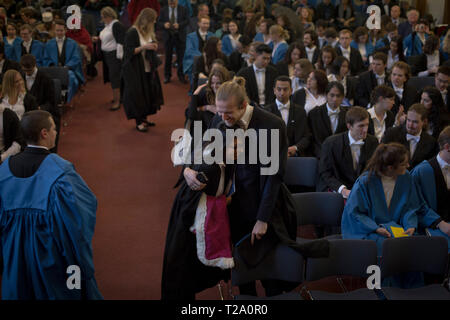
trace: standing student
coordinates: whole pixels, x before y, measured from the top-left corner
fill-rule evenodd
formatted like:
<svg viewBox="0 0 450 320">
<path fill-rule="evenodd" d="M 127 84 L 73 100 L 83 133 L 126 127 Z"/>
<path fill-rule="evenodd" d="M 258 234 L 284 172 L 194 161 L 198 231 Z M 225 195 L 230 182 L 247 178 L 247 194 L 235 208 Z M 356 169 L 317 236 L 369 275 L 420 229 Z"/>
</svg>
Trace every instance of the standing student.
<svg viewBox="0 0 450 320">
<path fill-rule="evenodd" d="M 96 197 L 75 170 L 72 164 L 55 154 L 51 154 L 48 150 L 54 147 L 56 135 L 55 124 L 50 114 L 42 110 L 35 110 L 25 114 L 21 122 L 21 129 L 28 145 L 23 152 L 7 159 L 0 167 L 0 198 L 2 205 L 0 211 L 0 238 L 2 245 L 3 270 L 2 277 L 2 298 L 8 300 L 69 300 L 102 299 L 95 280 L 91 241 L 94 233 L 97 205 Z M 74 265 L 79 267 L 80 288 L 70 289 L 67 285 L 67 269 Z"/>
<path fill-rule="evenodd" d="M 158 47 L 154 31 L 154 26 L 156 19 L 156 12 L 150 8 L 146 8 L 141 11 L 134 24 L 127 32 L 125 36 L 122 75 L 124 85 L 123 94 L 123 102 L 126 115 L 128 119 L 134 119 L 136 123 L 136 129 L 140 132 L 147 132 L 149 126 L 156 125 L 148 120 L 148 116 L 156 113 L 160 108 L 163 103 L 163 98 L 159 75 L 157 69 L 159 60 L 156 55 L 156 51 Z"/>
</svg>

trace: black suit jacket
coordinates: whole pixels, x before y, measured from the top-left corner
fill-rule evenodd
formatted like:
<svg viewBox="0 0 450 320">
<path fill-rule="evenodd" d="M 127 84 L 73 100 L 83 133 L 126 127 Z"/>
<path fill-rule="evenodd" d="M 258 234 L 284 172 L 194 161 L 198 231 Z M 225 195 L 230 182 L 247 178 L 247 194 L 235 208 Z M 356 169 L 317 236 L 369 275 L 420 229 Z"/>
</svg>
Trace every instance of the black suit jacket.
<svg viewBox="0 0 450 320">
<path fill-rule="evenodd" d="M 312 138 L 307 119 L 307 116 L 304 108 L 291 102 L 289 110 L 288 122 L 286 126 L 287 130 L 288 146 L 297 146 L 297 156 L 304 156 L 308 155 L 309 148 L 311 144 L 311 140 Z M 281 114 L 276 103 L 265 106 L 265 109 L 281 118 L 282 118 Z"/>
<path fill-rule="evenodd" d="M 321 146 L 325 139 L 333 134 L 326 104 L 313 108 L 308 115 L 308 122 L 312 133 L 313 139 L 314 156 L 320 158 L 321 153 Z M 341 106 L 338 119 L 338 123 L 335 134 L 343 132 L 347 130 L 345 120 L 345 116 L 348 108 Z"/>
<path fill-rule="evenodd" d="M 37 105 L 43 110 L 47 111 L 51 113 L 54 119 L 55 123 L 59 121 L 60 117 L 60 113 L 56 103 L 58 103 L 54 98 L 54 88 L 53 81 L 43 72 L 38 69 L 34 82 L 30 90 L 28 91 L 36 100 Z"/>
<path fill-rule="evenodd" d="M 415 62 L 411 63 L 409 63 L 411 67 L 411 72 L 413 76 L 418 76 L 418 72 L 422 72 L 427 70 L 427 57 L 425 53 L 420 54 L 422 55 L 414 56 L 410 57 L 411 60 Z M 439 66 L 441 66 L 445 60 L 444 56 L 442 54 L 440 50 L 439 53 Z M 434 74 L 430 74 L 429 76 L 434 76 Z"/>
<path fill-rule="evenodd" d="M 249 66 L 239 71 L 237 75 L 245 78 L 246 82 L 246 91 L 248 96 L 250 100 L 260 104 L 259 98 L 257 82 L 253 66 Z M 274 102 L 275 100 L 274 90 L 275 80 L 277 78 L 278 74 L 277 70 L 272 66 L 268 65 L 266 69 L 265 76 L 265 104 L 269 104 Z"/>
<path fill-rule="evenodd" d="M 348 76 L 346 78 L 346 88 L 347 86 L 346 98 L 349 100 L 354 99 L 355 101 L 356 95 L 356 87 L 358 83 L 358 79 L 356 77 Z"/>
<path fill-rule="evenodd" d="M 50 153 L 48 150 L 40 148 L 26 147 L 23 152 L 20 153 L 11 157 L 9 161 L 9 167 L 11 171 L 14 176 L 22 178 L 26 178 L 32 176 L 38 169 L 42 162 Z"/>
<path fill-rule="evenodd" d="M 349 142 L 348 131 L 346 131 L 329 137 L 323 142 L 319 166 L 319 180 L 317 188 L 317 191 L 324 192 L 329 191 L 329 189 L 337 192 L 340 186 L 344 185 L 350 190 L 356 180 L 363 171 L 368 161 L 377 147 L 378 145 L 378 141 L 373 135 L 367 135 L 364 145 L 361 147 L 359 161 L 356 170 L 353 167 L 353 161 L 350 144 Z"/>
<path fill-rule="evenodd" d="M 19 143 L 23 148 L 24 142 L 21 131 L 20 126 L 20 122 L 15 112 L 8 108 L 3 109 L 3 132 L 0 132 L 3 136 L 3 142 L 5 150 L 9 149 L 14 142 Z"/>
<path fill-rule="evenodd" d="M 366 68 L 363 61 L 360 53 L 359 50 L 352 47 L 350 47 L 350 67 L 351 75 L 354 76 L 358 75 L 366 70 Z M 335 47 L 337 55 L 340 56 L 342 55 L 342 51 L 341 51 L 339 43 L 335 46 Z"/>
<path fill-rule="evenodd" d="M 355 104 L 364 108 L 370 103 L 371 94 L 373 89 L 378 85 L 375 73 L 372 71 L 367 71 L 360 74 L 359 77 L 356 88 L 356 95 Z M 386 85 L 388 82 L 388 75 L 386 71 L 384 82 Z"/>
<path fill-rule="evenodd" d="M 275 65 L 276 70 L 277 69 L 279 77 L 280 76 L 290 76 L 289 73 L 289 67 L 287 63 L 283 60 L 279 62 Z"/>
<path fill-rule="evenodd" d="M 230 55 L 228 58 L 229 64 L 229 70 L 235 72 L 233 73 L 237 73 L 243 68 L 248 67 L 248 66 L 245 60 L 242 56 L 242 53 L 237 50 L 234 50 Z"/>
<path fill-rule="evenodd" d="M 189 17 L 188 10 L 184 6 L 178 5 L 177 8 L 176 22 L 179 26 L 178 30 L 173 30 L 164 28 L 164 24 L 167 22 L 170 22 L 170 18 L 169 13 L 170 13 L 169 6 L 166 6 L 161 9 L 158 19 L 157 24 L 158 29 L 162 30 L 162 36 L 164 42 L 168 41 L 170 37 L 176 35 L 177 37 L 177 41 L 181 41 L 185 42 L 186 38 L 186 34 L 187 28 L 189 21 Z"/>
<path fill-rule="evenodd" d="M 400 105 L 403 105 L 405 114 L 406 112 L 410 106 L 415 103 L 420 101 L 420 98 L 417 91 L 414 86 L 409 85 L 407 81 L 404 85 L 404 90 L 402 95 L 402 99 L 400 99 L 396 94 L 395 97 L 395 103 L 392 109 L 391 110 L 394 115 L 394 116 L 398 113 Z M 387 85 L 393 88 L 393 86 L 391 82 L 390 81 Z"/>
<path fill-rule="evenodd" d="M 306 93 L 304 88 L 297 90 L 292 96 L 291 100 L 292 100 L 294 104 L 298 105 L 304 108 L 305 103 L 306 99 Z"/>
<path fill-rule="evenodd" d="M 421 137 L 414 153 L 412 157 L 409 162 L 410 166 L 409 170 L 411 170 L 417 165 L 421 163 L 422 161 L 431 159 L 433 157 L 438 153 L 438 145 L 435 138 L 434 138 L 422 130 Z M 385 134 L 382 140 L 383 143 L 397 142 L 404 145 L 409 152 L 410 149 L 410 145 L 406 138 L 407 138 L 406 126 L 400 127 L 393 127 L 386 130 Z"/>
</svg>

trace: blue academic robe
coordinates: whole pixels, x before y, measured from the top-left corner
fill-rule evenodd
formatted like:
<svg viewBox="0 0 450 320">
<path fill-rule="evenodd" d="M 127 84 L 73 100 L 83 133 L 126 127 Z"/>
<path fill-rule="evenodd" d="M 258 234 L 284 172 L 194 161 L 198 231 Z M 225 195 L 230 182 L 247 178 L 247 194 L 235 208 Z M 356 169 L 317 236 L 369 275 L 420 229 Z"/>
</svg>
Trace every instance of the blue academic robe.
<svg viewBox="0 0 450 320">
<path fill-rule="evenodd" d="M 72 39 L 66 37 L 65 48 L 65 66 L 69 67 L 69 84 L 67 101 L 70 102 L 77 91 L 79 86 L 85 82 L 85 81 L 82 69 L 82 61 L 80 49 L 77 43 Z M 58 66 L 58 48 L 57 43 L 55 37 L 46 43 L 44 47 L 44 51 L 43 66 Z"/>
<path fill-rule="evenodd" d="M 364 172 L 356 181 L 352 189 L 344 210 L 341 223 L 342 235 L 344 239 L 366 239 L 376 241 L 379 255 L 382 253 L 382 243 L 385 237 L 380 235 L 375 232 L 381 225 L 400 225 L 405 231 L 410 228 L 414 228 L 417 230 L 418 222 L 417 211 L 419 210 L 420 204 L 415 186 L 412 178 L 408 172 L 398 177 L 396 183 L 391 200 L 390 206 L 388 209 L 381 180 L 377 175 L 371 175 L 369 180 L 368 172 Z"/>
<path fill-rule="evenodd" d="M 190 79 L 192 75 L 192 70 L 194 58 L 196 56 L 200 56 L 201 52 L 199 46 L 199 40 L 197 35 L 197 31 L 188 34 L 186 38 L 186 47 L 183 59 L 183 73 L 189 75 Z M 206 34 L 206 39 L 214 35 L 213 33 L 208 31 L 207 36 Z"/>
<path fill-rule="evenodd" d="M 425 228 L 428 227 L 438 219 L 440 218 L 437 212 L 437 203 L 436 184 L 434 171 L 429 162 L 425 160 L 414 168 L 411 174 L 414 180 L 419 195 L 423 201 L 422 211 L 419 217 L 419 225 Z M 448 236 L 438 229 L 429 229 L 430 234 L 433 236 L 441 236 L 447 238 L 450 254 L 450 237 Z"/>
<path fill-rule="evenodd" d="M 193 12 L 192 7 L 190 1 L 191 0 L 179 0 L 178 3 L 178 4 L 187 8 L 188 12 L 190 17 L 192 17 Z"/>
<path fill-rule="evenodd" d="M 38 67 L 43 65 L 44 48 L 44 44 L 41 41 L 37 40 L 32 40 L 32 42 L 30 50 L 30 54 L 31 54 L 36 58 L 36 62 Z M 20 57 L 19 59 L 18 63 L 20 61 Z"/>
<path fill-rule="evenodd" d="M 6 35 L 3 40 L 4 40 L 5 57 L 10 60 L 15 60 L 13 61 L 19 62 L 20 61 L 22 48 L 21 47 L 22 40 L 20 37 L 16 37 L 13 42 L 12 44 L 9 44 L 7 40 Z"/>
<path fill-rule="evenodd" d="M 228 56 L 236 49 L 234 48 L 233 48 L 231 39 L 230 38 L 230 34 L 226 35 L 222 38 L 222 52 L 227 56 Z"/>
<path fill-rule="evenodd" d="M 0 251 L 3 262 L 2 287 L 2 299 L 11 300 L 54 300 L 102 299 L 94 275 L 91 241 L 93 236 L 96 218 L 97 200 L 81 177 L 76 173 L 72 164 L 55 154 L 49 154 L 34 175 L 28 178 L 16 178 L 9 169 L 9 157 L 0 167 Z M 67 270 L 72 264 L 80 267 L 81 289 L 69 289 L 66 283 L 73 272 L 68 274 Z"/>
<path fill-rule="evenodd" d="M 283 43 L 280 43 L 272 55 L 272 63 L 275 64 L 276 64 L 284 59 L 287 51 L 288 49 L 288 44 L 285 42 L 281 42 Z"/>
<path fill-rule="evenodd" d="M 371 42 L 369 41 L 365 43 L 366 55 L 367 60 L 371 54 L 372 55 L 374 51 L 374 48 Z M 359 51 L 358 43 L 356 43 L 353 39 L 350 44 L 350 46 Z"/>
<path fill-rule="evenodd" d="M 264 37 L 262 33 L 256 33 L 255 37 L 254 37 L 253 41 L 257 41 L 265 43 L 264 42 Z M 273 49 L 273 43 L 271 40 L 268 44 L 271 49 Z"/>
<path fill-rule="evenodd" d="M 414 42 L 412 37 L 412 33 L 411 32 L 403 41 L 403 47 L 405 51 L 405 57 L 408 57 L 422 54 L 423 52 L 422 47 L 423 45 L 421 41 L 417 35 L 414 37 Z M 425 34 L 425 39 L 427 39 L 429 34 Z"/>
</svg>

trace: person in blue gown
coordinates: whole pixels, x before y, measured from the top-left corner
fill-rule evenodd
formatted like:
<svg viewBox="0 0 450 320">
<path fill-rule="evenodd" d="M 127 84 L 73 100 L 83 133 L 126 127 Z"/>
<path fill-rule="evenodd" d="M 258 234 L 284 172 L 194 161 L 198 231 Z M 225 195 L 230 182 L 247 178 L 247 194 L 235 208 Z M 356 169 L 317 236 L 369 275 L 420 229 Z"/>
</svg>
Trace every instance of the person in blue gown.
<svg viewBox="0 0 450 320">
<path fill-rule="evenodd" d="M 396 143 L 380 144 L 375 151 L 368 163 L 366 170 L 357 180 L 352 189 L 344 210 L 341 225 L 343 239 L 366 239 L 376 241 L 379 255 L 381 256 L 383 240 L 392 236 L 391 226 L 403 228 L 408 235 L 413 235 L 418 228 L 418 213 L 421 204 L 412 177 L 406 170 L 409 166 L 407 149 L 403 145 Z"/>
<path fill-rule="evenodd" d="M 421 226 L 427 228 L 426 233 L 432 236 L 441 236 L 447 239 L 449 246 L 449 254 L 450 252 L 450 207 L 449 203 L 450 191 L 450 126 L 446 126 L 440 134 L 438 139 L 440 150 L 437 156 L 423 162 L 414 168 L 411 174 L 416 184 L 419 194 L 424 201 L 423 214 L 418 218 Z"/>
<path fill-rule="evenodd" d="M 66 25 L 64 20 L 55 20 L 55 31 L 56 37 L 47 42 L 44 48 L 43 66 L 64 66 L 69 68 L 69 81 L 67 101 L 69 103 L 76 93 L 80 85 L 84 84 L 85 80 L 82 69 L 82 64 L 81 51 L 75 40 L 65 37 L 66 29 Z M 59 49 L 59 42 L 63 46 Z"/>
<path fill-rule="evenodd" d="M 95 278 L 91 243 L 95 227 L 97 203 L 96 197 L 75 170 L 71 163 L 48 150 L 54 146 L 57 133 L 50 113 L 42 110 L 33 110 L 23 115 L 21 127 L 27 146 L 23 152 L 5 159 L 0 168 L 0 267 L 3 263 L 1 299 L 10 300 L 65 300 L 102 299 Z M 78 270 L 72 271 L 73 266 L 77 266 Z"/>
<path fill-rule="evenodd" d="M 7 28 L 7 34 L 3 39 L 5 46 L 5 55 L 7 59 L 12 60 L 17 62 L 20 60 L 21 54 L 21 47 L 22 39 L 19 37 L 17 37 L 17 28 L 15 24 L 11 22 L 8 22 L 7 25 L 6 30 Z"/>
<path fill-rule="evenodd" d="M 36 59 L 36 63 L 39 68 L 42 65 L 44 45 L 41 41 L 32 39 L 33 30 L 29 24 L 25 24 L 20 27 L 20 35 L 22 40 L 21 45 L 21 49 L 19 58 L 16 62 L 20 62 L 20 58 L 24 55 L 28 54 L 32 54 Z"/>
</svg>

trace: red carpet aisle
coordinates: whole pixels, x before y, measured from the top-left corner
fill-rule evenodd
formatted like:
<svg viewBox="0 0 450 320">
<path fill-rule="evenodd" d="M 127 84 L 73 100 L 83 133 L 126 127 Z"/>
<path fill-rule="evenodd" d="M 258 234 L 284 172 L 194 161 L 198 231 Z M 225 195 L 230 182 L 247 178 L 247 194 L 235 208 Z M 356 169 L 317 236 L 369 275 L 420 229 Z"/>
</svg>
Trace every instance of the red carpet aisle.
<svg viewBox="0 0 450 320">
<path fill-rule="evenodd" d="M 62 129 L 59 148 L 60 155 L 72 162 L 96 195 L 98 200 L 97 221 L 93 244 L 97 280 L 101 291 L 106 299 L 160 299 L 160 285 L 163 250 L 165 235 L 171 207 L 176 191 L 172 188 L 177 179 L 180 169 L 173 167 L 170 158 L 171 143 L 170 136 L 173 130 L 183 125 L 185 108 L 188 102 L 187 85 L 183 85 L 174 79 L 172 83 L 163 86 L 165 104 L 157 115 L 151 118 L 157 124 L 146 133 L 141 133 L 136 130 L 134 121 L 127 121 L 123 109 L 112 113 L 108 109 L 112 96 L 110 85 L 104 85 L 100 75 L 86 86 L 84 94 L 80 96 L 74 110 L 65 115 L 68 125 Z M 213 294 L 203 293 L 204 298 L 218 298 L 218 291 L 214 289 Z"/>
</svg>

